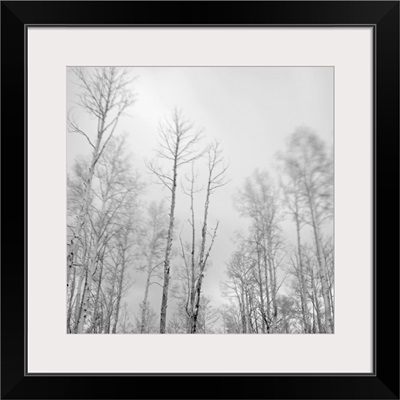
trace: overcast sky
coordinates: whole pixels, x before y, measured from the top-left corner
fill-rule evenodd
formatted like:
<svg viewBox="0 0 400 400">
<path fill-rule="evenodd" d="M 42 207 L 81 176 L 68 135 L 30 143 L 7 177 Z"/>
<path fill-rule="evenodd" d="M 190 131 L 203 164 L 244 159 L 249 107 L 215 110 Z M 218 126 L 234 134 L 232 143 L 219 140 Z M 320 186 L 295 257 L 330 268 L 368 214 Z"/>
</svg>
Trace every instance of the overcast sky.
<svg viewBox="0 0 400 400">
<path fill-rule="evenodd" d="M 285 139 L 299 126 L 309 126 L 330 146 L 333 142 L 333 67 L 132 67 L 129 72 L 136 78 L 131 86 L 137 96 L 137 102 L 130 111 L 130 117 L 125 117 L 120 122 L 116 133 L 128 133 L 128 146 L 134 157 L 134 166 L 149 185 L 145 196 L 147 201 L 158 200 L 169 193 L 152 183 L 144 164 L 154 156 L 158 138 L 158 127 L 161 120 L 170 116 L 174 107 L 180 108 L 187 119 L 199 128 L 204 128 L 204 144 L 217 140 L 221 145 L 225 159 L 229 162 L 228 176 L 230 182 L 211 197 L 209 224 L 212 228 L 220 220 L 218 235 L 212 253 L 212 265 L 207 272 L 204 282 L 204 292 L 212 297 L 214 306 L 220 305 L 223 300 L 220 294 L 220 282 L 224 280 L 225 264 L 234 250 L 233 238 L 236 231 L 246 229 L 247 224 L 234 208 L 232 197 L 243 184 L 244 180 L 257 168 L 261 170 L 272 170 L 276 153 L 285 148 Z M 77 134 L 67 133 L 67 171 L 70 172 L 76 156 L 89 154 L 90 148 L 85 139 Z M 179 191 L 176 212 L 178 223 L 176 229 L 177 233 L 190 227 L 185 222 L 189 215 L 187 199 Z M 137 273 L 127 301 L 136 307 L 143 298 L 143 280 Z M 77 89 L 71 82 L 72 74 L 67 71 L 67 109 L 71 109 Z M 86 128 L 94 133 L 95 123 L 76 108 L 74 118 Z M 161 288 L 152 285 L 151 304 L 158 314 L 161 302 Z M 197 210 L 198 220 L 202 214 L 200 197 Z M 172 270 L 178 259 L 172 265 Z"/>
</svg>

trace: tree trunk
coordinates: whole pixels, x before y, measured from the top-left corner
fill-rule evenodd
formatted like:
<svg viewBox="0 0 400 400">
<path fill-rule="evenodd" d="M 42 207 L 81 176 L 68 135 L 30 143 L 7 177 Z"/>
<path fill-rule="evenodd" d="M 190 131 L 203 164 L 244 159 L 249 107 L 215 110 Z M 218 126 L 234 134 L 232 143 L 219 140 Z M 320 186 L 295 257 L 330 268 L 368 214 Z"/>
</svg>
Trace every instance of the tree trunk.
<svg viewBox="0 0 400 400">
<path fill-rule="evenodd" d="M 267 327 L 267 334 L 271 333 L 270 325 L 271 321 L 270 310 L 270 302 L 269 283 L 268 270 L 268 266 L 266 250 L 265 242 L 265 238 L 264 236 L 264 241 L 262 251 L 263 249 L 263 259 L 264 263 L 265 279 L 266 277 L 265 283 L 265 287 L 267 303 L 266 311 L 267 317 L 266 321 Z"/>
<path fill-rule="evenodd" d="M 300 223 L 298 214 L 298 210 L 297 199 L 295 205 L 296 209 L 294 214 L 296 225 L 297 243 L 299 264 L 300 282 L 302 302 L 302 308 L 303 316 L 305 331 L 307 333 L 311 333 L 311 328 L 309 319 L 307 295 L 307 290 L 305 278 L 304 274 L 303 265 L 301 246 Z"/>
<path fill-rule="evenodd" d="M 313 199 L 310 193 L 308 193 L 309 203 L 315 242 L 317 254 L 317 259 L 319 267 L 321 279 L 323 298 L 324 302 L 325 322 L 325 327 L 326 333 L 332 333 L 332 321 L 331 308 L 329 294 L 329 288 L 327 280 L 327 273 L 325 259 L 323 255 L 321 241 L 320 228 L 317 214 L 314 206 Z"/>
<path fill-rule="evenodd" d="M 166 328 L 166 319 L 168 296 L 170 273 L 170 255 L 172 248 L 172 241 L 174 226 L 174 218 L 176 199 L 177 173 L 177 165 L 179 150 L 179 146 L 180 140 L 178 136 L 176 143 L 175 154 L 173 168 L 173 179 L 171 191 L 172 192 L 171 196 L 170 218 L 168 231 L 167 236 L 167 243 L 165 252 L 164 269 L 164 280 L 162 298 L 161 308 L 160 327 L 160 333 L 164 335 Z"/>
<path fill-rule="evenodd" d="M 90 256 L 87 268 L 87 277 L 85 285 L 85 289 L 83 293 L 82 304 L 82 310 L 81 310 L 77 333 L 83 333 L 84 324 L 87 322 L 87 318 L 89 314 L 89 296 L 92 284 L 96 260 L 99 250 L 98 236 L 95 232 L 94 244 L 93 247 L 93 251 L 90 252 Z"/>
<path fill-rule="evenodd" d="M 197 281 L 196 290 L 195 292 L 196 296 L 196 300 L 195 309 L 191 319 L 191 333 L 195 333 L 196 329 L 197 319 L 199 311 L 200 301 L 201 292 L 202 280 L 204 276 L 204 271 L 206 264 L 205 254 L 205 250 L 207 230 L 207 223 L 208 213 L 210 194 L 211 174 L 208 181 L 204 212 L 204 218 L 202 230 L 202 238 L 200 247 L 199 260 L 199 275 Z"/>
<path fill-rule="evenodd" d="M 196 277 L 195 276 L 195 250 L 196 244 L 195 240 L 196 236 L 195 222 L 194 209 L 194 198 L 193 194 L 194 190 L 193 186 L 194 184 L 194 180 L 193 165 L 192 167 L 192 180 L 190 196 L 191 204 L 191 210 L 192 232 L 192 237 L 191 260 L 191 266 L 190 299 L 189 319 L 188 328 L 188 333 L 192 332 L 193 321 L 195 302 L 195 281 Z"/>
<path fill-rule="evenodd" d="M 78 287 L 78 292 L 76 296 L 75 313 L 75 320 L 74 333 L 79 333 L 79 324 L 82 318 L 83 302 L 83 297 L 85 296 L 85 292 L 87 283 L 88 276 L 87 275 L 87 271 L 85 271 L 85 276 L 83 276 L 83 270 L 79 280 Z M 83 294 L 82 292 L 83 289 Z"/>
<path fill-rule="evenodd" d="M 325 333 L 325 330 L 323 329 L 322 322 L 320 307 L 318 296 L 318 292 L 315 283 L 313 268 L 314 267 L 310 266 L 312 290 L 313 292 L 313 303 L 317 318 L 318 329 L 320 333 Z"/>
<path fill-rule="evenodd" d="M 148 297 L 150 282 L 151 274 L 151 270 L 149 266 L 146 282 L 144 297 L 143 302 L 142 315 L 141 320 L 140 333 L 147 333 L 149 332 L 145 332 L 146 314 L 148 306 Z"/>
<path fill-rule="evenodd" d="M 72 284 L 70 290 L 70 294 L 68 303 L 67 322 L 67 333 L 72 333 L 71 322 L 72 315 L 73 309 L 73 299 L 75 291 L 76 279 L 76 271 L 75 267 L 73 271 Z"/>
<path fill-rule="evenodd" d="M 91 321 L 91 325 L 89 331 L 89 332 L 94 333 L 96 333 L 96 326 L 98 319 L 98 306 L 101 287 L 102 280 L 103 266 L 103 262 L 101 259 L 100 264 L 99 279 L 96 291 L 95 299 L 93 309 Z"/>
<path fill-rule="evenodd" d="M 276 333 L 277 329 L 277 315 L 276 284 L 276 279 L 275 268 L 273 260 L 272 250 L 272 246 L 271 227 L 267 227 L 267 260 L 269 268 L 271 280 L 271 294 L 273 309 L 271 333 Z"/>
<path fill-rule="evenodd" d="M 247 333 L 247 321 L 246 308 L 244 296 L 243 290 L 244 290 L 243 286 L 242 285 L 241 292 L 241 308 L 240 306 L 242 317 L 242 329 L 243 333 Z"/>
<path fill-rule="evenodd" d="M 75 317 L 73 333 L 77 333 L 78 326 L 80 318 L 80 316 L 82 308 L 81 295 L 82 297 L 82 287 L 84 284 L 84 278 L 86 281 L 86 277 L 84 275 L 84 271 L 81 271 L 79 276 L 77 292 L 75 303 Z"/>
<path fill-rule="evenodd" d="M 257 255 L 257 261 L 258 273 L 259 283 L 260 299 L 260 303 L 262 319 L 262 325 L 261 327 L 262 333 L 265 333 L 265 317 L 264 298 L 262 280 L 261 262 L 260 257 L 260 250 L 258 241 L 256 241 Z"/>
<path fill-rule="evenodd" d="M 125 254 L 126 248 L 122 248 L 124 249 L 121 249 L 122 255 L 120 278 L 118 284 L 117 302 L 116 307 L 114 321 L 112 332 L 114 334 L 116 333 L 119 316 L 120 305 L 122 296 L 123 284 L 126 266 Z M 127 245 L 127 241 L 125 238 L 125 245 Z"/>
</svg>

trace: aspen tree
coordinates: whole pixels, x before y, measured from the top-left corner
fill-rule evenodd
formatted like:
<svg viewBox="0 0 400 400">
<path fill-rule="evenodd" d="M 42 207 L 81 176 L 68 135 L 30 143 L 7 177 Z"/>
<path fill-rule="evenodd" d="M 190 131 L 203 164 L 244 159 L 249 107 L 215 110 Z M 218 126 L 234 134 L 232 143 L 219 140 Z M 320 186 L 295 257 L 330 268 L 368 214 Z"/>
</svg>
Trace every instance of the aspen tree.
<svg viewBox="0 0 400 400">
<path fill-rule="evenodd" d="M 163 288 L 160 315 L 160 333 L 164 334 L 166 331 L 166 321 L 169 289 L 170 273 L 170 262 L 173 240 L 175 221 L 175 213 L 177 192 L 178 174 L 180 167 L 193 161 L 201 155 L 196 148 L 201 137 L 201 130 L 193 131 L 193 125 L 184 118 L 181 112 L 175 109 L 170 120 L 160 125 L 159 147 L 157 151 L 157 158 L 166 161 L 169 165 L 169 170 L 166 171 L 154 160 L 148 163 L 147 166 L 151 173 L 156 177 L 158 182 L 168 189 L 171 195 L 170 202 L 169 221 L 166 242 L 163 277 Z"/>
<path fill-rule="evenodd" d="M 306 128 L 302 128 L 295 131 L 289 139 L 287 152 L 285 156 L 285 160 L 286 168 L 292 171 L 296 171 L 297 177 L 299 184 L 301 196 L 306 206 L 306 219 L 308 223 L 312 228 L 317 260 L 321 281 L 324 306 L 325 320 L 325 327 L 326 333 L 332 333 L 333 329 L 332 308 L 329 290 L 328 273 L 323 247 L 322 226 L 323 221 L 331 219 L 332 215 L 333 185 L 333 164 L 331 158 L 326 151 L 324 143 L 318 137 L 315 133 Z"/>
<path fill-rule="evenodd" d="M 94 135 L 84 130 L 74 119 L 71 112 L 68 118 L 68 131 L 83 135 L 93 150 L 86 178 L 85 187 L 81 209 L 77 217 L 76 230 L 69 246 L 67 260 L 67 285 L 69 285 L 70 277 L 77 249 L 77 244 L 83 232 L 87 227 L 89 220 L 89 210 L 92 199 L 92 184 L 95 168 L 105 148 L 114 134 L 121 117 L 134 102 L 134 98 L 129 88 L 130 80 L 126 70 L 116 67 L 103 67 L 90 69 L 77 67 L 71 68 L 80 90 L 77 103 L 79 107 L 96 120 L 97 127 Z M 89 312 L 88 297 L 93 278 L 93 273 L 99 244 L 95 238 L 93 246 L 93 251 L 89 252 L 85 267 L 86 278 L 82 296 L 82 310 L 75 328 L 75 333 L 81 333 Z"/>
</svg>

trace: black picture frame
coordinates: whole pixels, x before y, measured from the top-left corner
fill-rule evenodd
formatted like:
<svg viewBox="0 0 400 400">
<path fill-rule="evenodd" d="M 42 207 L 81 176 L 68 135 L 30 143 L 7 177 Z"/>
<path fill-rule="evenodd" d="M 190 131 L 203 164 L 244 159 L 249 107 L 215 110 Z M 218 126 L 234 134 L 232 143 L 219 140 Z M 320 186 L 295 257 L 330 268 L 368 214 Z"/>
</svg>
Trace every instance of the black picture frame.
<svg viewBox="0 0 400 400">
<path fill-rule="evenodd" d="M 1 263 L 1 395 L 4 399 L 30 399 L 87 398 L 91 399 L 158 398 L 163 399 L 199 398 L 350 399 L 399 399 L 399 1 L 347 1 L 169 2 L 101 1 L 97 2 L 73 1 L 47 2 L 4 1 L 1 5 L 2 82 L 1 123 L 2 186 Z M 124 374 L 88 374 L 82 375 L 26 374 L 26 351 L 27 339 L 25 307 L 27 288 L 25 277 L 27 266 L 27 155 L 26 96 L 26 37 L 27 27 L 34 26 L 72 26 L 81 25 L 116 26 L 257 26 L 351 26 L 366 25 L 374 28 L 374 216 L 374 372 L 370 374 Z"/>
</svg>

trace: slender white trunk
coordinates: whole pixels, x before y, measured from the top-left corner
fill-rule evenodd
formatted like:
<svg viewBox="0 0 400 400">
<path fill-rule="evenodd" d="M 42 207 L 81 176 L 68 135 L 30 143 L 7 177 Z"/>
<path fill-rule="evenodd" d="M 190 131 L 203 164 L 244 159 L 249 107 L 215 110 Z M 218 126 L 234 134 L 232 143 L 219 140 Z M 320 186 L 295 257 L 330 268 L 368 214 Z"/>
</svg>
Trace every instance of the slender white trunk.
<svg viewBox="0 0 400 400">
<path fill-rule="evenodd" d="M 270 292 L 269 283 L 268 268 L 267 255 L 265 239 L 265 235 L 263 235 L 263 248 L 262 246 L 263 254 L 264 267 L 265 275 L 265 287 L 267 303 L 266 310 L 267 317 L 266 321 L 267 327 L 267 333 L 271 333 L 271 329 L 270 322 L 271 324 L 270 307 Z"/>
<path fill-rule="evenodd" d="M 145 332 L 146 320 L 146 314 L 148 310 L 148 297 L 150 282 L 151 274 L 151 270 L 149 266 L 146 282 L 143 303 L 141 320 L 140 333 L 147 333 Z"/>
<path fill-rule="evenodd" d="M 271 227 L 267 227 L 267 260 L 270 273 L 271 281 L 271 297 L 273 309 L 271 333 L 276 333 L 277 329 L 277 316 L 278 312 L 277 307 L 277 301 L 276 297 L 277 293 L 276 286 L 276 281 L 275 266 L 273 261 L 272 248 L 272 244 Z"/>
<path fill-rule="evenodd" d="M 332 318 L 330 301 L 329 292 L 329 286 L 327 280 L 327 272 L 325 260 L 322 249 L 320 229 L 320 225 L 313 201 L 313 197 L 309 194 L 309 203 L 313 229 L 316 248 L 318 265 L 321 278 L 322 291 L 324 304 L 325 322 L 325 327 L 326 333 L 332 333 Z"/>
<path fill-rule="evenodd" d="M 75 334 L 77 331 L 80 318 L 81 308 L 81 298 L 82 288 L 84 277 L 84 271 L 80 271 L 80 273 L 77 288 L 77 293 L 75 301 L 75 323 L 73 331 Z"/>
<path fill-rule="evenodd" d="M 202 231 L 202 238 L 200 247 L 199 258 L 199 277 L 198 275 L 195 291 L 196 300 L 193 314 L 191 317 L 191 333 L 195 333 L 197 328 L 197 320 L 199 312 L 201 292 L 202 281 L 204 276 L 204 271 L 206 263 L 205 254 L 205 250 L 207 230 L 207 224 L 209 204 L 210 195 L 211 175 L 211 170 L 210 174 L 207 187 L 206 197 L 204 211 L 204 217 Z"/>
<path fill-rule="evenodd" d="M 100 265 L 99 278 L 97 286 L 93 310 L 91 321 L 91 325 L 89 331 L 89 332 L 96 333 L 96 325 L 99 318 L 98 317 L 98 306 L 100 293 L 102 280 L 103 266 L 103 262 L 101 262 Z"/>
<path fill-rule="evenodd" d="M 166 330 L 166 317 L 167 311 L 168 295 L 170 275 L 170 256 L 172 248 L 172 244 L 174 225 L 174 218 L 176 198 L 177 177 L 178 159 L 180 139 L 178 137 L 176 142 L 175 153 L 173 168 L 173 180 L 171 190 L 171 200 L 169 228 L 168 229 L 164 263 L 164 280 L 163 287 L 161 308 L 160 325 L 160 333 L 164 334 Z"/>
<path fill-rule="evenodd" d="M 114 322 L 112 332 L 114 335 L 116 332 L 118 323 L 120 307 L 121 300 L 122 296 L 122 292 L 124 276 L 125 268 L 124 264 L 123 264 L 120 277 L 118 288 L 117 301 L 115 313 Z"/>
<path fill-rule="evenodd" d="M 299 279 L 301 296 L 302 300 L 302 309 L 305 332 L 307 333 L 311 333 L 311 327 L 309 317 L 307 295 L 307 290 L 305 276 L 303 266 L 302 254 L 301 245 L 300 224 L 298 212 L 297 198 L 296 200 L 294 218 L 295 218 L 297 239 L 298 258 L 299 262 L 299 272 L 300 276 Z"/>
<path fill-rule="evenodd" d="M 265 313 L 264 298 L 262 280 L 262 272 L 261 267 L 260 250 L 258 241 L 258 239 L 256 243 L 257 255 L 257 259 L 258 275 L 259 283 L 260 299 L 260 303 L 262 319 L 262 325 L 261 327 L 262 333 L 265 333 Z"/>
<path fill-rule="evenodd" d="M 318 297 L 318 291 L 315 282 L 313 269 L 311 269 L 311 281 L 313 297 L 313 304 L 316 314 L 317 318 L 318 330 L 320 333 L 325 332 L 325 331 L 322 325 L 322 321 L 321 314 L 320 305 Z"/>
</svg>

